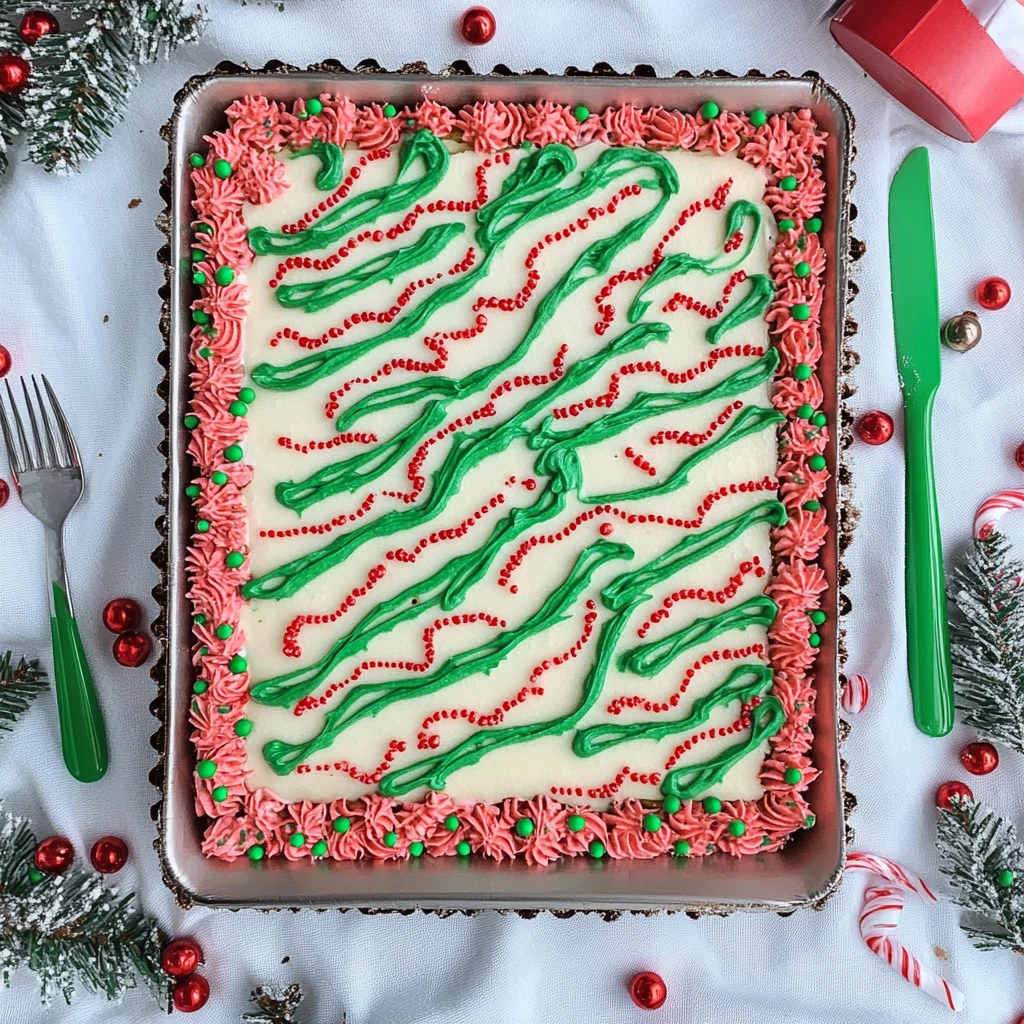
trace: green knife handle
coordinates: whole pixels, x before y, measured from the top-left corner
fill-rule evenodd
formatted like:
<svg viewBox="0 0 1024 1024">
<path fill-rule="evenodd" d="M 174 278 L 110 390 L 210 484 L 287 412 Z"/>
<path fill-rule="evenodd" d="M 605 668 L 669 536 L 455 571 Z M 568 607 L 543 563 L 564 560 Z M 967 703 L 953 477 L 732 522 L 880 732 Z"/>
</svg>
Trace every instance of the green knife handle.
<svg viewBox="0 0 1024 1024">
<path fill-rule="evenodd" d="M 932 411 L 935 395 L 933 391 L 926 395 L 905 397 L 906 472 L 906 591 L 908 667 L 916 724 L 921 731 L 933 737 L 949 734 L 954 724 L 954 707 L 946 592 L 932 445 Z"/>
<path fill-rule="evenodd" d="M 107 740 L 102 716 L 69 595 L 59 530 L 47 528 L 48 566 L 50 573 L 51 629 L 55 687 L 63 755 L 66 766 L 73 777 L 83 782 L 95 782 L 104 776 L 108 763 Z"/>
</svg>

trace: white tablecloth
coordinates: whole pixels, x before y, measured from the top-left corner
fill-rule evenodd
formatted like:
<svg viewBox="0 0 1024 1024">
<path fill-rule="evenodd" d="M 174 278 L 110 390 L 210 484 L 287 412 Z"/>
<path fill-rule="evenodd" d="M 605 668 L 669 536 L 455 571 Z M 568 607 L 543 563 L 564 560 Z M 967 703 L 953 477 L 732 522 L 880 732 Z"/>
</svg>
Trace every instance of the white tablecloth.
<svg viewBox="0 0 1024 1024">
<path fill-rule="evenodd" d="M 926 143 L 932 154 L 943 316 L 969 308 L 976 280 L 998 272 L 1020 292 L 1005 312 L 984 316 L 984 341 L 970 354 L 943 353 L 945 381 L 936 409 L 937 466 L 947 557 L 965 549 L 975 508 L 989 492 L 1023 482 L 1011 456 L 1024 434 L 1019 402 L 1024 371 L 1021 306 L 1024 301 L 1024 107 L 1018 107 L 975 147 L 950 141 L 899 107 L 833 44 L 825 26 L 814 22 L 825 0 L 489 0 L 499 22 L 496 40 L 482 49 L 463 44 L 454 27 L 465 1 L 288 0 L 284 3 L 216 1 L 205 41 L 148 70 L 101 157 L 72 179 L 58 179 L 18 162 L 0 185 L 0 341 L 12 350 L 18 371 L 46 371 L 63 400 L 83 452 L 89 492 L 68 524 L 69 567 L 78 617 L 106 712 L 112 747 L 110 773 L 91 787 L 72 782 L 62 766 L 53 695 L 47 692 L 0 747 L 0 792 L 9 808 L 32 817 L 39 836 L 65 832 L 83 857 L 95 838 L 113 831 L 129 840 L 133 858 L 118 878 L 171 933 L 195 934 L 205 949 L 212 997 L 196 1021 L 232 1022 L 255 982 L 303 983 L 309 1022 L 335 1024 L 346 1010 L 350 1024 L 689 1021 L 894 1024 L 945 1019 L 948 1014 L 865 950 L 855 925 L 864 879 L 854 876 L 821 912 L 692 920 L 679 916 L 642 919 L 456 917 L 179 911 L 161 882 L 151 843 L 152 685 L 147 672 L 115 665 L 99 611 L 121 593 L 141 598 L 151 619 L 159 463 L 156 396 L 161 237 L 153 226 L 166 151 L 158 133 L 182 81 L 226 58 L 259 66 L 272 57 L 301 65 L 332 56 L 350 65 L 369 55 L 389 67 L 424 58 L 435 68 L 461 57 L 483 71 L 500 62 L 514 69 L 652 63 L 660 74 L 707 68 L 818 71 L 841 92 L 857 116 L 857 232 L 869 249 L 857 270 L 860 367 L 853 410 L 899 409 L 888 287 L 885 199 L 891 174 L 909 148 Z M 928 739 L 913 729 L 904 664 L 902 552 L 902 454 L 899 439 L 882 448 L 854 447 L 856 496 L 864 517 L 847 560 L 853 575 L 849 667 L 872 681 L 872 700 L 846 745 L 858 848 L 886 854 L 936 881 L 933 794 L 938 782 L 963 775 L 956 754 L 971 737 L 962 727 L 947 739 Z M 967 993 L 966 1022 L 1011 1024 L 1024 1010 L 1021 960 L 1007 952 L 977 952 L 958 927 L 959 909 L 909 904 L 899 930 L 908 946 Z M 41 531 L 15 498 L 0 513 L 0 645 L 50 660 Z M 156 1022 L 161 1015 L 142 990 L 114 1008 L 97 996 L 40 1009 L 34 977 L 26 970 L 0 998 L 0 1020 L 31 1024 L 55 1021 Z M 1006 752 L 997 773 L 971 782 L 976 793 L 1019 821 L 1024 815 L 1021 758 Z M 670 989 L 665 1011 L 649 1015 L 630 1004 L 623 981 L 639 968 L 659 971 Z M 1024 544 L 1024 515 L 1008 531 Z"/>
</svg>

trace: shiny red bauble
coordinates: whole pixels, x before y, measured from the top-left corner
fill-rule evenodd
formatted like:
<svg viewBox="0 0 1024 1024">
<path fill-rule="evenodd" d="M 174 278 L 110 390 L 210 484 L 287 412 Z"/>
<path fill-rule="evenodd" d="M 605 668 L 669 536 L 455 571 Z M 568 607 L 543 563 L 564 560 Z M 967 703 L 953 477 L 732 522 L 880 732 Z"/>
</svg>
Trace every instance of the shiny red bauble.
<svg viewBox="0 0 1024 1024">
<path fill-rule="evenodd" d="M 9 486 L 5 480 L 0 479 L 0 508 L 2 508 L 7 502 L 9 498 L 10 492 Z"/>
<path fill-rule="evenodd" d="M 32 46 L 44 35 L 59 32 L 59 25 L 55 16 L 49 11 L 38 9 L 26 11 L 21 20 L 19 27 L 19 34 L 21 38 L 27 45 Z"/>
<path fill-rule="evenodd" d="M 147 635 L 134 632 L 128 632 L 120 635 L 115 639 L 113 646 L 113 654 L 118 663 L 126 667 L 141 667 L 149 657 L 152 647 L 151 640 Z"/>
<path fill-rule="evenodd" d="M 1018 468 L 1024 471 L 1024 442 L 1016 448 L 1015 457 L 1015 461 Z"/>
<path fill-rule="evenodd" d="M 629 986 L 630 996 L 635 1005 L 643 1009 L 655 1010 L 663 1005 L 667 997 L 667 989 L 664 981 L 657 973 L 645 971 L 637 974 L 631 979 Z"/>
<path fill-rule="evenodd" d="M 964 783 L 953 780 L 942 784 L 936 791 L 936 806 L 940 808 L 951 809 L 951 798 L 956 797 L 962 800 L 974 800 L 973 791 Z"/>
<path fill-rule="evenodd" d="M 90 860 L 95 870 L 104 874 L 112 874 L 122 869 L 127 862 L 129 855 L 129 850 L 124 840 L 116 836 L 106 836 L 96 841 L 90 852 Z"/>
<path fill-rule="evenodd" d="M 141 610 L 137 602 L 130 598 L 117 598 L 110 601 L 103 610 L 103 625 L 112 632 L 118 634 L 134 631 L 139 624 L 141 617 Z"/>
<path fill-rule="evenodd" d="M 34 856 L 34 864 L 37 869 L 48 874 L 59 874 L 71 867 L 75 856 L 74 848 L 69 839 L 63 836 L 57 835 L 43 840 L 37 845 Z"/>
<path fill-rule="evenodd" d="M 24 90 L 28 85 L 30 73 L 30 66 L 26 60 L 19 55 L 12 53 L 0 53 L 0 94 L 7 95 L 15 95 Z"/>
<path fill-rule="evenodd" d="M 985 742 L 974 742 L 964 747 L 960 755 L 961 764 L 973 775 L 985 775 L 990 773 L 998 766 L 999 760 L 998 752 L 992 744 Z"/>
<path fill-rule="evenodd" d="M 460 32 L 465 41 L 471 44 L 478 45 L 487 44 L 493 37 L 496 30 L 496 21 L 491 11 L 481 6 L 475 6 L 466 10 L 460 21 Z"/>
<path fill-rule="evenodd" d="M 1011 297 L 1011 289 L 1009 284 L 1005 279 L 998 277 L 990 277 L 980 282 L 977 287 L 976 296 L 980 305 L 987 310 L 996 310 L 1001 309 L 1007 305 Z"/>
<path fill-rule="evenodd" d="M 192 1012 L 203 1007 L 209 999 L 210 990 L 208 981 L 201 976 L 194 974 L 177 982 L 172 991 L 172 1000 L 174 1008 L 182 1012 Z"/>
<path fill-rule="evenodd" d="M 10 370 L 12 365 L 12 359 L 10 351 L 2 345 L 0 345 L 0 378 L 4 377 Z"/>
<path fill-rule="evenodd" d="M 161 951 L 161 967 L 169 976 L 177 978 L 185 978 L 192 974 L 204 960 L 202 949 L 192 937 L 181 937 L 170 941 Z"/>
<path fill-rule="evenodd" d="M 894 431 L 894 421 L 887 413 L 879 411 L 873 411 L 865 414 L 858 422 L 856 427 L 858 435 L 863 442 L 872 445 L 881 445 L 890 440 Z"/>
</svg>

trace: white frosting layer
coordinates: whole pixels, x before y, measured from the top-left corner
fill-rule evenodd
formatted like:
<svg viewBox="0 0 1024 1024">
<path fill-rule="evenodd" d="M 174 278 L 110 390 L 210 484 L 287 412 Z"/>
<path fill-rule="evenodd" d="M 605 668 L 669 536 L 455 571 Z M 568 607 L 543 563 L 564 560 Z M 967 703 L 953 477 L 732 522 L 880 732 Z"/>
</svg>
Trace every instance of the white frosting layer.
<svg viewBox="0 0 1024 1024">
<path fill-rule="evenodd" d="M 571 647 L 583 631 L 584 601 L 595 601 L 599 625 L 609 617 L 599 591 L 623 572 L 640 567 L 679 541 L 685 531 L 674 526 L 630 524 L 615 515 L 596 516 L 558 543 L 535 546 L 511 577 L 516 593 L 498 583 L 500 569 L 530 533 L 555 533 L 592 506 L 571 495 L 564 512 L 506 545 L 455 612 L 431 611 L 394 629 L 336 667 L 329 682 L 343 681 L 365 659 L 422 661 L 424 627 L 446 614 L 491 613 L 513 629 L 533 614 L 607 522 L 613 527 L 608 539 L 634 549 L 632 561 L 609 561 L 598 570 L 570 616 L 520 645 L 488 675 L 480 673 L 430 695 L 392 704 L 383 714 L 354 723 L 307 763 L 332 765 L 343 760 L 368 773 L 378 766 L 393 738 L 406 741 L 396 767 L 445 751 L 478 729 L 464 720 L 442 720 L 427 730 L 440 736 L 439 748 L 417 749 L 423 721 L 438 709 L 472 709 L 488 715 L 527 685 L 533 668 Z M 414 508 L 381 493 L 409 491 L 408 456 L 364 490 L 331 496 L 298 515 L 276 501 L 276 484 L 302 479 L 363 449 L 354 443 L 301 455 L 278 444 L 282 435 L 301 443 L 334 437 L 334 417 L 324 415 L 329 393 L 353 378 L 371 376 L 393 357 L 434 360 L 422 337 L 472 326 L 477 296 L 514 296 L 527 280 L 524 261 L 533 244 L 606 202 L 638 173 L 573 207 L 534 221 L 511 237 L 478 287 L 437 313 L 422 332 L 379 348 L 308 388 L 289 392 L 257 389 L 244 451 L 256 474 L 246 491 L 253 576 L 259 576 L 393 509 Z M 511 508 L 532 506 L 545 482 L 529 491 L 537 454 L 519 441 L 469 472 L 457 494 L 428 528 L 408 529 L 368 543 L 286 600 L 251 600 L 242 615 L 252 679 L 257 682 L 314 663 L 371 609 L 463 553 L 477 549 Z M 552 792 L 550 787 L 600 787 L 623 769 L 663 775 L 673 749 L 691 734 L 624 743 L 585 759 L 574 755 L 573 728 L 559 735 L 499 749 L 450 776 L 446 790 L 455 800 L 490 800 Z M 282 308 L 268 283 L 281 259 L 259 256 L 245 276 L 252 300 L 245 330 L 245 366 L 289 363 L 309 353 L 290 340 L 268 344 L 282 327 L 315 337 L 358 311 L 387 309 L 410 280 L 444 273 L 475 243 L 473 213 L 425 216 L 395 241 L 361 243 L 333 274 L 418 239 L 431 224 L 461 220 L 467 228 L 437 259 L 391 282 L 377 283 L 314 315 Z M 680 190 L 641 240 L 626 247 L 613 261 L 612 272 L 649 264 L 653 248 L 690 203 L 710 197 L 728 177 L 734 181 L 724 210 L 703 209 L 676 234 L 666 250 L 709 257 L 721 252 L 728 208 L 740 198 L 757 204 L 763 213 L 762 231 L 742 267 L 748 274 L 767 273 L 774 221 L 762 202 L 764 175 L 735 157 L 671 152 L 663 154 L 679 174 Z M 667 477 L 694 447 L 650 444 L 658 430 L 704 432 L 730 401 L 770 408 L 770 382 L 747 393 L 648 419 L 581 453 L 585 496 L 647 487 Z M 460 378 L 509 354 L 531 326 L 539 302 L 589 245 L 620 230 L 657 202 L 657 191 L 648 189 L 569 237 L 548 245 L 536 262 L 540 286 L 523 310 L 484 310 L 489 326 L 475 339 L 450 341 L 445 377 Z M 551 403 L 559 408 L 601 394 L 622 363 L 654 360 L 679 371 L 708 359 L 707 319 L 691 311 L 662 312 L 662 306 L 678 289 L 714 307 L 730 275 L 696 273 L 674 278 L 651 291 L 646 320 L 671 325 L 669 340 L 610 362 L 585 384 Z M 599 700 L 579 726 L 686 717 L 695 699 L 723 682 L 736 662 L 718 661 L 698 671 L 678 706 L 656 716 L 638 707 L 610 716 L 606 706 L 616 697 L 635 695 L 661 702 L 677 691 L 684 671 L 707 652 L 768 643 L 764 628 L 731 631 L 687 650 L 657 677 L 646 678 L 611 668 Z M 373 790 L 335 769 L 277 776 L 260 753 L 271 738 L 300 743 L 317 734 L 341 694 L 304 714 L 248 702 L 250 787 L 266 786 L 287 800 L 326 800 Z M 560 345 L 568 346 L 568 366 L 599 351 L 630 326 L 625 315 L 640 285 L 629 281 L 613 291 L 616 318 L 602 338 L 592 326 L 601 318 L 594 298 L 609 276 L 601 273 L 566 299 L 519 367 L 498 378 L 549 373 Z M 775 477 L 776 433 L 770 426 L 731 445 L 697 466 L 684 486 L 664 497 L 622 502 L 624 511 L 693 519 L 703 498 L 723 485 Z M 637 631 L 668 595 L 686 587 L 723 588 L 745 560 L 772 565 L 768 527 L 760 525 L 657 587 L 630 620 L 618 651 L 640 644 Z M 596 644 L 597 630 L 578 656 L 546 671 L 538 682 L 545 690 L 505 713 L 502 727 L 541 722 L 566 714 L 577 705 Z M 290 188 L 277 202 L 246 209 L 247 224 L 280 229 L 325 198 L 314 186 L 315 159 L 284 161 Z M 622 376 L 616 410 L 624 408 L 638 391 L 702 390 L 754 361 L 754 357 L 724 358 L 689 384 L 672 385 L 653 372 Z M 648 642 L 762 592 L 768 579 L 747 575 L 737 595 L 724 605 L 698 600 L 681 601 L 645 637 Z M 282 653 L 282 636 L 296 615 L 330 615 L 379 563 L 388 571 L 372 590 L 332 624 L 305 626 L 299 634 L 300 659 Z M 726 799 L 756 799 L 767 742 L 737 763 L 708 793 Z M 480 155 L 460 149 L 433 199 L 473 199 Z M 496 630 L 480 622 L 440 630 L 434 666 L 491 638 Z M 500 493 L 505 499 L 457 539 L 428 544 L 412 564 L 386 559 L 386 551 L 411 550 L 433 531 L 457 526 Z M 415 417 L 421 404 L 369 416 L 351 429 L 387 440 Z M 376 497 L 367 514 L 326 534 L 262 539 L 259 531 L 285 530 L 353 514 L 371 493 Z M 704 519 L 704 530 L 774 496 L 764 491 L 731 495 L 715 503 Z M 497 398 L 495 415 L 474 427 L 489 430 L 546 388 L 530 385 Z M 767 325 L 758 317 L 729 332 L 720 344 L 769 346 Z M 398 152 L 363 169 L 359 192 L 393 181 Z M 736 735 L 701 740 L 677 764 L 701 761 L 738 742 Z M 340 412 L 373 390 L 419 377 L 399 369 L 375 385 L 356 385 L 341 399 Z M 325 353 L 383 332 L 381 324 L 365 322 L 318 351 Z M 428 484 L 416 503 L 429 499 L 431 480 L 453 438 L 433 446 L 423 469 Z M 492 387 L 450 405 L 446 423 L 485 404 Z M 492 199 L 526 150 L 486 174 Z M 739 703 L 717 710 L 703 729 L 727 727 L 739 714 Z M 626 780 L 617 795 L 657 798 L 657 786 Z M 595 143 L 576 151 L 581 171 L 606 148 Z M 299 269 L 287 274 L 287 283 L 322 279 L 328 273 Z M 658 471 L 652 477 L 623 453 L 630 446 Z M 372 669 L 361 682 L 416 675 Z M 558 426 L 580 425 L 604 414 L 596 408 Z M 561 799 L 605 806 L 610 801 L 559 794 Z M 741 301 L 749 286 L 739 284 L 727 310 Z M 399 213 L 370 226 L 385 229 L 403 218 Z M 424 288 L 405 309 L 413 308 L 430 289 Z"/>
</svg>

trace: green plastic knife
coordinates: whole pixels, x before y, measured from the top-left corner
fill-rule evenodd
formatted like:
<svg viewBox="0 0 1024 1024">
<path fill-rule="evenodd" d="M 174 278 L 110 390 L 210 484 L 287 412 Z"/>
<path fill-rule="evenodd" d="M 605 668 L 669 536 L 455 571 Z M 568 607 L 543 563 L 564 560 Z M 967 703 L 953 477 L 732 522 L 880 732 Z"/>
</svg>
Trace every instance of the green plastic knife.
<svg viewBox="0 0 1024 1024">
<path fill-rule="evenodd" d="M 955 723 L 946 593 L 932 447 L 932 410 L 941 379 L 938 293 L 928 151 L 924 147 L 912 150 L 895 174 L 889 193 L 889 234 L 892 295 L 898 372 L 904 399 L 906 460 L 906 595 L 908 668 L 916 725 L 925 734 L 939 736 L 949 733 Z"/>
</svg>

